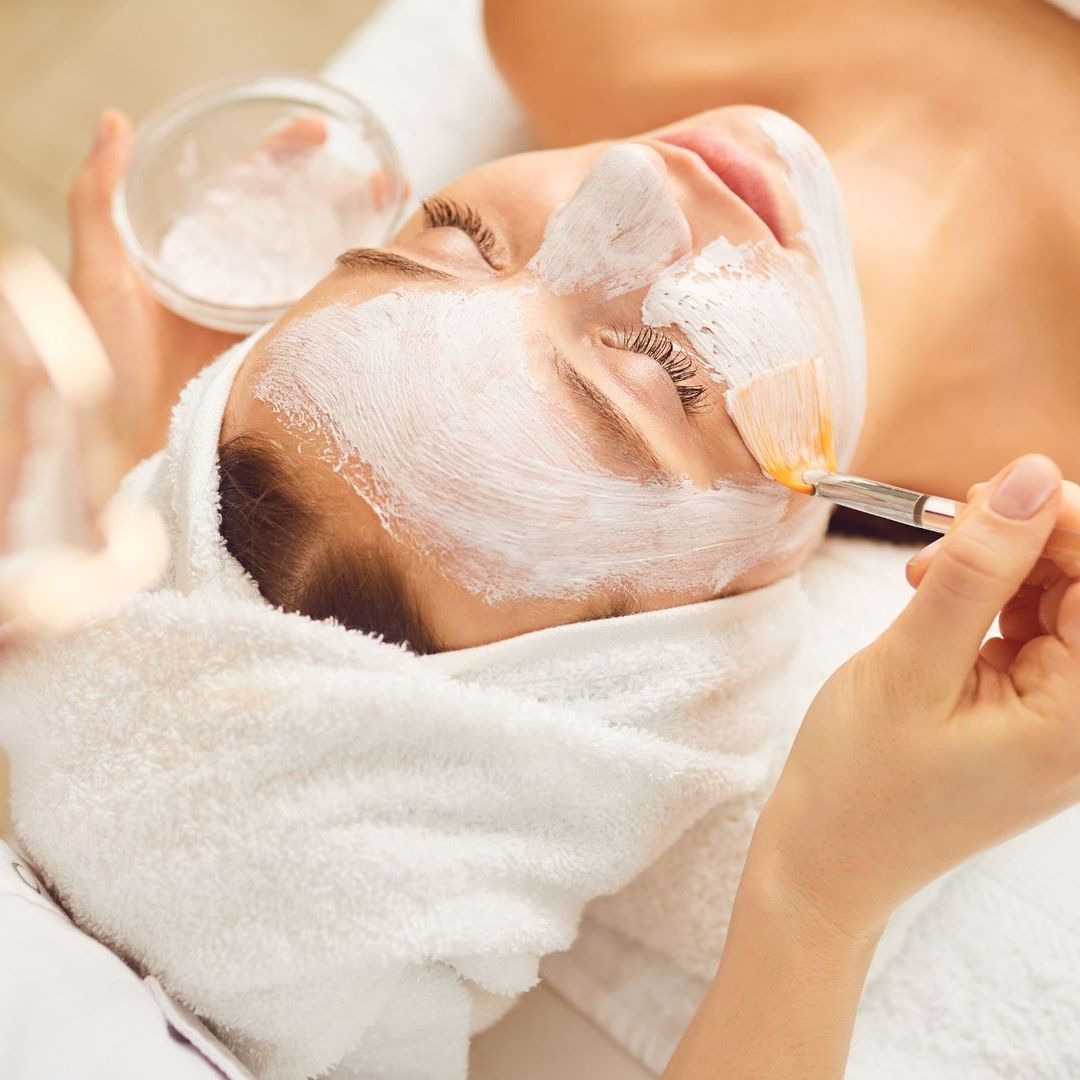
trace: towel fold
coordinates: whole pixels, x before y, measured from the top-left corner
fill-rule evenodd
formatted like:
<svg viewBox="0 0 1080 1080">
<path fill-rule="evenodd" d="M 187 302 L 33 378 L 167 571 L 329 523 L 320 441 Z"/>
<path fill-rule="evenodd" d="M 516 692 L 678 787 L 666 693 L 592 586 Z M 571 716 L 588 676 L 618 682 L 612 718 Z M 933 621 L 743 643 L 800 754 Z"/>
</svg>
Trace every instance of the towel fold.
<svg viewBox="0 0 1080 1080">
<path fill-rule="evenodd" d="M 80 923 L 191 1008 L 261 1077 L 300 1078 L 337 1066 L 340 1076 L 464 1078 L 469 1036 L 537 980 L 540 957 L 570 947 L 587 901 L 625 886 L 710 807 L 751 804 L 767 790 L 800 713 L 790 708 L 790 668 L 807 612 L 798 578 L 708 604 L 547 630 L 481 648 L 422 658 L 353 631 L 269 608 L 218 534 L 216 443 L 225 400 L 251 340 L 228 352 L 187 387 L 175 412 L 167 448 L 128 477 L 124 494 L 141 493 L 160 509 L 173 541 L 173 558 L 162 586 L 68 639 L 27 651 L 4 668 L 0 736 L 12 760 L 12 818 L 20 843 Z"/>
<path fill-rule="evenodd" d="M 0 677 L 0 740 L 12 757 L 13 817 L 20 841 L 80 923 L 202 1015 L 260 1077 L 297 1078 L 327 1070 L 337 1079 L 462 1080 L 469 1034 L 491 1024 L 543 970 L 547 980 L 658 1073 L 694 1008 L 719 951 L 749 829 L 815 684 L 902 603 L 901 555 L 857 542 L 830 542 L 804 574 L 751 594 L 681 609 L 545 631 L 483 649 L 421 659 L 346 630 L 269 610 L 217 537 L 213 444 L 241 348 L 225 356 L 186 392 L 168 452 L 143 464 L 127 481 L 163 507 L 177 548 L 165 585 L 78 636 L 15 660 Z M 882 949 L 856 1032 L 850 1075 L 883 1080 L 894 1076 L 1062 1078 L 1080 1075 L 1075 884 L 1060 853 L 1076 849 L 1076 813 L 999 850 L 946 882 L 931 906 L 916 904 Z M 529 146 L 518 112 L 482 48 L 477 0 L 389 0 L 326 72 L 371 103 L 392 130 L 419 195 L 489 157 Z"/>
<path fill-rule="evenodd" d="M 877 950 L 857 1018 L 847 1076 L 854 1080 L 903 1080 L 916 1075 L 945 1080 L 1012 1080 L 1016 1077 L 1071 1080 L 1080 1074 L 1080 866 L 1071 855 L 1080 847 L 1080 808 L 1076 808 L 965 864 L 903 905 L 892 918 Z M 733 897 L 762 793 L 745 791 L 704 815 L 632 882 L 614 895 L 597 898 L 587 906 L 572 949 L 544 958 L 540 969 L 546 983 L 657 1076 L 661 1073 L 704 996 L 721 953 Z M 801 574 L 802 590 L 814 623 L 786 676 L 809 692 L 816 676 L 883 627 L 903 602 L 902 549 L 851 540 L 830 540 Z"/>
</svg>

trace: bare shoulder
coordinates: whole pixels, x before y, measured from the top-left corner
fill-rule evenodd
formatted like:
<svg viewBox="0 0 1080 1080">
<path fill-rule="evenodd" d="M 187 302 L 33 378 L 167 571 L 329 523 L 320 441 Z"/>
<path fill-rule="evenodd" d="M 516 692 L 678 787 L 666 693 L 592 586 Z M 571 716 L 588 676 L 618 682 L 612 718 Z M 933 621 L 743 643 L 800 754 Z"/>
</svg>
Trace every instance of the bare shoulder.
<svg viewBox="0 0 1080 1080">
<path fill-rule="evenodd" d="M 678 90 L 699 22 L 700 0 L 676 0 L 663 4 L 644 0 L 484 0 L 484 23 L 488 46 L 498 68 L 528 116 L 536 134 L 549 145 L 562 145 L 632 134 L 660 124 L 679 113 L 677 104 L 670 99 L 672 89 Z M 711 4 L 711 18 L 715 19 L 718 5 Z"/>
</svg>

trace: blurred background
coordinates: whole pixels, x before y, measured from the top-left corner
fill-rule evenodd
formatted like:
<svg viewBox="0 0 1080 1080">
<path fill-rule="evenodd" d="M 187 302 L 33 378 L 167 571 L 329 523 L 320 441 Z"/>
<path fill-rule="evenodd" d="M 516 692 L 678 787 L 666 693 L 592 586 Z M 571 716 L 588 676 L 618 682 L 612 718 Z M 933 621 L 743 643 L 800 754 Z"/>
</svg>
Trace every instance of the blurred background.
<svg viewBox="0 0 1080 1080">
<path fill-rule="evenodd" d="M 102 108 L 111 105 L 125 110 L 136 121 L 161 102 L 190 85 L 227 72 L 264 67 L 290 67 L 316 71 L 354 29 L 379 6 L 376 0 L 0 0 L 0 239 L 22 240 L 38 247 L 63 270 L 67 266 L 66 193 L 72 177 L 89 146 Z"/>
<path fill-rule="evenodd" d="M 272 66 L 317 70 L 379 5 L 375 0 L 0 0 L 0 240 L 18 240 L 40 248 L 60 269 L 66 271 L 68 260 L 66 201 L 68 186 L 91 142 L 102 108 L 112 105 L 123 109 L 136 121 L 167 98 L 192 84 L 233 71 Z M 0 751 L 0 836 L 9 835 L 6 758 Z"/>
</svg>

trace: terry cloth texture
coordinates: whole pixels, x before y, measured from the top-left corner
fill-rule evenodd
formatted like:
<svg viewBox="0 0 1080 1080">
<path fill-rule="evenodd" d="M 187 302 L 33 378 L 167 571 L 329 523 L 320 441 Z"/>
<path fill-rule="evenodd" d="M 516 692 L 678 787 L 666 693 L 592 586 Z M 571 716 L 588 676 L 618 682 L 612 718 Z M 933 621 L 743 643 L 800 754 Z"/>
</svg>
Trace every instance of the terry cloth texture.
<svg viewBox="0 0 1080 1080">
<path fill-rule="evenodd" d="M 160 509 L 173 542 L 172 560 L 162 585 L 69 639 L 30 650 L 5 667 L 0 735 L 12 761 L 14 827 L 20 843 L 79 923 L 199 1015 L 258 1076 L 297 1079 L 337 1066 L 341 1077 L 463 1078 L 470 1033 L 488 1025 L 537 980 L 540 957 L 570 948 L 586 902 L 624 887 L 709 809 L 723 806 L 747 820 L 771 783 L 811 687 L 794 670 L 809 611 L 797 577 L 746 595 L 681 609 L 554 629 L 480 649 L 423 658 L 355 632 L 271 609 L 226 549 L 218 531 L 216 448 L 223 408 L 251 339 L 223 355 L 187 387 L 175 411 L 167 448 L 127 477 L 125 494 L 141 493 Z"/>
</svg>

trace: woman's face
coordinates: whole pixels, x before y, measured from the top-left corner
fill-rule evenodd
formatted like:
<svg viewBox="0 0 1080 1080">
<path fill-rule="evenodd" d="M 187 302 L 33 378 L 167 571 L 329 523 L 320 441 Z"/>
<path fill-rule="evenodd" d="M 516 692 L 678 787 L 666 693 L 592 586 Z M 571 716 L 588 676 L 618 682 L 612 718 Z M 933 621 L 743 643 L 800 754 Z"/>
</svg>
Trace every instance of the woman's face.
<svg viewBox="0 0 1080 1080">
<path fill-rule="evenodd" d="M 300 452 L 314 489 L 334 500 L 333 529 L 378 546 L 393 558 L 433 632 L 450 648 L 476 644 L 556 623 L 692 602 L 766 583 L 793 569 L 813 544 L 823 520 L 819 507 L 762 476 L 729 417 L 724 396 L 771 372 L 818 356 L 827 374 L 841 462 L 851 453 L 861 419 L 865 366 L 859 301 L 837 190 L 824 155 L 798 125 L 767 110 L 741 107 L 712 111 L 629 141 L 518 155 L 470 171 L 426 203 L 386 248 L 353 251 L 257 343 L 234 385 L 222 436 L 258 429 Z M 776 405 L 777 429 L 791 422 Z"/>
</svg>

